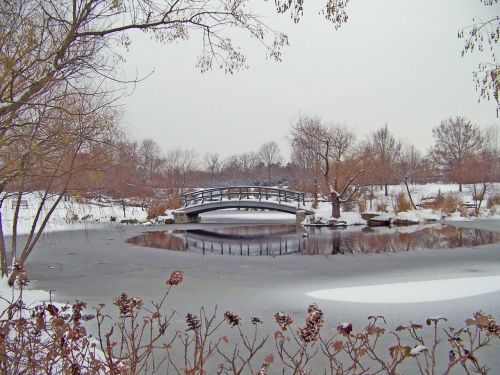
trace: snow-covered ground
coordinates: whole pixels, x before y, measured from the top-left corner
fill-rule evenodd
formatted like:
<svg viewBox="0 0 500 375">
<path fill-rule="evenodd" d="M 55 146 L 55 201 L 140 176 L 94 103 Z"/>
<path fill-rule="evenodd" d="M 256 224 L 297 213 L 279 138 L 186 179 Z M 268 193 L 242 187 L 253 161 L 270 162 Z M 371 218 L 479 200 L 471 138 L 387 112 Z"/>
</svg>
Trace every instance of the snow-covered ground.
<svg viewBox="0 0 500 375">
<path fill-rule="evenodd" d="M 398 219 L 404 221 L 418 223 L 423 223 L 431 221 L 450 220 L 473 220 L 490 218 L 495 219 L 500 218 L 500 206 L 496 206 L 491 209 L 486 207 L 486 202 L 489 196 L 500 195 L 500 182 L 489 186 L 480 210 L 479 216 L 463 216 L 459 210 L 451 213 L 446 213 L 438 210 L 426 209 L 421 208 L 416 210 L 395 213 L 396 202 L 396 198 L 399 193 L 403 193 L 407 198 L 407 191 L 405 185 L 393 185 L 388 188 L 389 193 L 388 197 L 384 197 L 382 188 L 375 188 L 376 193 L 373 200 L 368 205 L 368 212 L 373 213 L 380 213 L 377 219 L 385 221 Z M 440 195 L 453 194 L 465 205 L 474 205 L 472 186 L 468 185 L 463 185 L 463 192 L 459 193 L 459 186 L 455 184 L 433 184 L 415 185 L 410 185 L 410 192 L 415 203 L 418 207 L 425 200 L 436 198 Z M 333 219 L 331 215 L 331 204 L 328 202 L 319 202 L 318 208 L 314 209 L 314 218 L 306 218 L 305 224 L 317 223 L 320 224 L 326 224 Z M 355 212 L 341 212 L 341 216 L 338 220 L 344 222 L 348 225 L 358 225 L 366 224 L 366 221 L 362 219 L 360 214 Z M 376 210 L 380 207 L 385 207 L 384 212 Z M 306 206 L 311 209 L 311 202 Z M 470 213 L 474 210 L 469 209 Z"/>
<path fill-rule="evenodd" d="M 111 222 L 113 217 L 117 223 L 124 219 L 136 219 L 141 222 L 145 221 L 148 213 L 140 207 L 134 207 L 126 206 L 124 213 L 122 205 L 116 202 L 100 202 L 96 200 L 83 202 L 79 202 L 73 198 L 66 200 L 62 200 L 56 208 L 52 215 L 46 227 L 46 232 L 86 229 L 89 224 L 99 222 Z M 35 192 L 23 195 L 22 199 L 27 204 L 20 207 L 19 216 L 17 231 L 19 235 L 29 233 L 41 200 L 43 192 Z M 8 235 L 12 234 L 12 220 L 17 198 L 14 196 L 6 198 L 1 208 L 3 229 L 4 234 Z M 42 210 L 41 222 L 53 203 L 57 197 L 49 197 Z"/>
</svg>

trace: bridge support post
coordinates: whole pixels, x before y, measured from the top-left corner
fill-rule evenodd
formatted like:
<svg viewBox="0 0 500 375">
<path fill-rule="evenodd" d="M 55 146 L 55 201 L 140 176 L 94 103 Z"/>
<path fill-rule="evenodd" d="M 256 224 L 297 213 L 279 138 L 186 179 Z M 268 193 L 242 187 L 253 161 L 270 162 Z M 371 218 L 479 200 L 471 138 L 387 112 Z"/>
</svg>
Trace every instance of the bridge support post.
<svg viewBox="0 0 500 375">
<path fill-rule="evenodd" d="M 296 213 L 296 224 L 301 224 L 305 219 L 307 215 L 306 211 L 302 210 L 297 210 Z"/>
<path fill-rule="evenodd" d="M 199 221 L 199 215 L 197 214 L 191 215 L 185 214 L 187 213 L 175 212 L 174 210 L 174 224 L 179 224 L 198 223 Z"/>
</svg>

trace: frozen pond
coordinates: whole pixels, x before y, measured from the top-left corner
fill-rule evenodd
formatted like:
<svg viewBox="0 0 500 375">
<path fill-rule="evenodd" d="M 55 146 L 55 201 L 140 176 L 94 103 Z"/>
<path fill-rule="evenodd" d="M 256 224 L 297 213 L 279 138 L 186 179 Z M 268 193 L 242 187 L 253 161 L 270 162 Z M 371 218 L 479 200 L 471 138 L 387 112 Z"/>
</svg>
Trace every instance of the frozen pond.
<svg viewBox="0 0 500 375">
<path fill-rule="evenodd" d="M 296 241 L 329 238 L 339 234 L 342 242 L 351 236 L 394 235 L 389 243 L 395 244 L 397 238 L 406 238 L 408 231 L 426 229 L 430 231 L 425 235 L 417 231 L 412 236 L 412 243 L 419 243 L 435 235 L 437 229 L 453 232 L 455 227 L 438 225 L 427 227 L 401 228 L 397 234 L 387 228 L 375 228 L 375 232 L 363 231 L 359 226 L 335 231 L 325 229 L 309 229 L 307 239 L 294 225 L 276 226 L 289 216 L 288 223 L 293 224 L 294 216 L 263 215 L 259 221 L 242 213 L 228 213 L 200 224 L 178 225 L 159 227 L 108 225 L 81 231 L 51 233 L 45 236 L 33 253 L 28 263 L 28 273 L 35 289 L 53 290 L 53 298 L 59 302 L 81 300 L 94 307 L 103 302 L 113 312 L 113 299 L 124 292 L 131 296 L 139 296 L 145 301 L 157 301 L 165 291 L 165 280 L 174 269 L 184 271 L 184 282 L 168 297 L 168 308 L 176 311 L 175 328 L 184 331 L 186 313 L 198 314 L 201 306 L 212 312 L 217 306 L 220 316 L 226 311 L 235 311 L 247 322 L 255 315 L 263 320 L 262 331 L 271 334 L 277 329 L 273 316 L 279 310 L 291 314 L 299 325 L 303 324 L 308 304 L 317 303 L 326 316 L 325 329 L 331 329 L 343 322 L 351 322 L 356 328 L 365 327 L 369 315 L 383 315 L 388 321 L 388 330 L 409 322 L 425 323 L 426 318 L 439 315 L 447 317 L 453 326 L 461 327 L 474 311 L 481 310 L 500 317 L 500 246 L 498 242 L 478 245 L 490 236 L 497 242 L 500 235 L 500 220 L 487 220 L 455 223 L 462 228 L 457 233 L 473 233 L 474 237 L 461 236 L 463 247 L 449 248 L 444 240 L 430 250 L 407 251 L 382 250 L 378 253 L 347 252 L 343 255 L 331 255 L 331 247 L 320 256 L 250 256 L 228 255 L 225 244 L 222 257 L 218 245 L 221 238 L 262 236 L 261 227 L 286 228 L 296 230 L 289 234 L 274 230 L 266 234 L 268 240 L 290 236 Z M 199 230 L 215 233 L 210 236 L 214 246 L 214 253 L 203 256 L 199 248 L 195 251 L 170 251 L 127 243 L 128 239 L 150 232 L 174 232 L 182 241 L 188 230 L 199 234 Z M 483 352 L 489 366 L 500 369 L 500 358 L 496 347 Z M 238 227 L 253 227 L 242 232 Z M 260 244 L 253 245 L 260 251 Z M 228 240 L 239 242 L 241 238 Z"/>
<path fill-rule="evenodd" d="M 371 228 L 367 227 L 346 229 L 312 228 L 307 229 L 291 224 L 275 224 L 257 225 L 228 226 L 164 231 L 151 231 L 129 238 L 127 242 L 140 246 L 204 254 L 237 255 L 286 255 L 290 254 L 321 255 L 398 252 L 427 249 L 449 249 L 465 247 L 472 247 L 500 242 L 500 234 L 485 230 L 470 228 L 459 228 L 447 225 L 416 226 L 393 228 Z"/>
</svg>

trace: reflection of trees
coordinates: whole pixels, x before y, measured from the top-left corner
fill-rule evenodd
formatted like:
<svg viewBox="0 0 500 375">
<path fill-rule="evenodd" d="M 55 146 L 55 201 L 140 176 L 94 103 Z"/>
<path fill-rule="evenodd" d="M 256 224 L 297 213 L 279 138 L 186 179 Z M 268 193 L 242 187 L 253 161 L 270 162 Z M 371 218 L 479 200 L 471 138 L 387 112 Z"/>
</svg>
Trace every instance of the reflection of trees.
<svg viewBox="0 0 500 375">
<path fill-rule="evenodd" d="M 479 246 L 500 241 L 500 235 L 490 232 L 472 229 L 445 226 L 434 228 L 426 228 L 413 232 L 401 232 L 397 230 L 386 233 L 381 233 L 373 229 L 356 232 L 343 232 L 339 230 L 332 230 L 326 229 L 329 233 L 319 232 L 307 239 L 302 254 L 309 255 L 325 255 L 367 253 L 382 253 L 408 251 L 420 249 L 438 249 Z"/>
<path fill-rule="evenodd" d="M 185 240 L 181 237 L 176 236 L 166 232 L 155 231 L 153 232 L 148 232 L 130 239 L 126 242 L 137 245 L 147 247 L 151 247 L 164 249 L 180 251 L 184 251 L 187 249 Z"/>
<path fill-rule="evenodd" d="M 203 254 L 207 253 L 235 255 L 283 255 L 297 253 L 305 255 L 325 255 L 368 253 L 382 253 L 408 251 L 419 249 L 440 249 L 477 246 L 500 241 L 500 234 L 475 229 L 457 228 L 448 226 L 425 228 L 412 232 L 407 232 L 401 229 L 385 232 L 374 230 L 347 231 L 343 230 L 326 228 L 317 228 L 309 230 L 309 237 L 303 238 L 295 229 L 286 233 L 286 229 L 287 225 L 274 228 L 267 228 L 263 226 L 249 226 L 218 229 L 216 232 L 195 230 L 179 233 L 157 232 L 148 232 L 127 241 L 136 245 L 182 251 L 191 251 Z"/>
</svg>

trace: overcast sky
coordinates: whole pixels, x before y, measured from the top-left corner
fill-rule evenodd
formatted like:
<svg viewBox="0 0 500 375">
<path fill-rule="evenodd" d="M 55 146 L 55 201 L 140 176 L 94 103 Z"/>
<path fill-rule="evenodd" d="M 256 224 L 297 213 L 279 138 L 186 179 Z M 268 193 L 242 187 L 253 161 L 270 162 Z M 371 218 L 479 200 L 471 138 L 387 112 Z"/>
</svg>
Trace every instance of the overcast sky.
<svg viewBox="0 0 500 375">
<path fill-rule="evenodd" d="M 387 122 L 391 131 L 398 137 L 413 144 L 425 152 L 432 143 L 432 128 L 449 116 L 463 115 L 481 126 L 498 125 L 494 102 L 479 102 L 472 75 L 482 57 L 478 55 L 460 56 L 464 41 L 456 38 L 460 27 L 471 24 L 474 17 L 484 18 L 500 12 L 500 6 L 486 7 L 476 0 L 351 0 L 348 7 L 349 21 L 337 31 L 317 13 L 325 0 L 307 0 L 303 20 L 295 25 L 287 16 L 275 14 L 272 0 L 261 10 L 266 24 L 289 35 L 290 45 L 284 51 L 281 64 L 265 59 L 265 51 L 256 44 L 244 39 L 237 39 L 248 59 L 249 69 L 230 76 L 216 70 L 203 74 L 194 66 L 202 43 L 194 33 L 189 41 L 166 45 L 160 45 L 141 35 L 135 37 L 123 71 L 130 78 L 137 72 L 144 75 L 153 70 L 153 75 L 138 85 L 133 94 L 123 100 L 125 112 L 124 124 L 136 139 L 154 138 L 164 150 L 178 147 L 195 150 L 201 155 L 208 151 L 218 152 L 225 157 L 231 154 L 257 150 L 262 143 L 274 140 L 279 144 L 285 156 L 289 154 L 288 136 L 291 122 L 300 114 L 317 115 L 327 122 L 348 124 L 361 140 Z"/>
</svg>

